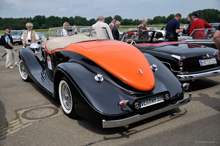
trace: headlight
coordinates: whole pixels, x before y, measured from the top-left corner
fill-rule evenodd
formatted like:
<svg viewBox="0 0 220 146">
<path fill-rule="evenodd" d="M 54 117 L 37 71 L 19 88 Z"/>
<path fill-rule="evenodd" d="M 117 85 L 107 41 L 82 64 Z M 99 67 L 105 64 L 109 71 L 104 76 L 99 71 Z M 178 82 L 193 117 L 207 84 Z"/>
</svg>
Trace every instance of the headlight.
<svg viewBox="0 0 220 146">
<path fill-rule="evenodd" d="M 35 51 L 33 52 L 38 52 L 40 48 L 39 44 L 35 43 L 33 43 L 30 45 L 30 49 L 33 50 Z"/>
</svg>

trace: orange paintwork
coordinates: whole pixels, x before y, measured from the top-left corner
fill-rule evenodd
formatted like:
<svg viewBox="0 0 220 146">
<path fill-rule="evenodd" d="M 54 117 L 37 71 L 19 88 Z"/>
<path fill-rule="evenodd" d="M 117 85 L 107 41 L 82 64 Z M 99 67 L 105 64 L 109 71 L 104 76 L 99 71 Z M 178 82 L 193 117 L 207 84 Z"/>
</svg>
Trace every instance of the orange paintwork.
<svg viewBox="0 0 220 146">
<path fill-rule="evenodd" d="M 153 89 L 155 84 L 155 80 L 154 75 L 150 66 L 146 58 L 145 57 L 139 50 L 132 46 L 126 43 L 121 42 L 112 40 L 102 40 L 98 41 L 94 41 L 78 43 L 72 44 L 63 49 L 57 49 L 51 52 L 46 49 L 48 53 L 53 53 L 59 51 L 72 51 L 80 54 L 92 60 L 116 77 L 136 89 L 144 91 L 148 91 Z M 143 74 L 139 73 L 139 68 L 143 73 Z"/>
</svg>

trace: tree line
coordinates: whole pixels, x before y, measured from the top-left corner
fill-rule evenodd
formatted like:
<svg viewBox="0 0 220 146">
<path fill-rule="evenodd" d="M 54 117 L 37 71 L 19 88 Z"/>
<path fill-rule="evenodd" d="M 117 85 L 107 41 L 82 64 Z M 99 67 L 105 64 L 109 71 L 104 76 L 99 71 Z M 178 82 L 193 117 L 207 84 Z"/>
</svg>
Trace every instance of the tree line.
<svg viewBox="0 0 220 146">
<path fill-rule="evenodd" d="M 57 27 L 62 26 L 64 22 L 69 22 L 70 25 L 86 26 L 90 26 L 95 23 L 96 23 L 96 19 L 92 18 L 93 19 L 88 20 L 84 17 L 79 16 L 71 17 L 60 17 L 54 16 L 46 17 L 43 15 L 38 15 L 32 18 L 30 17 L 18 18 L 1 18 L 0 16 L 0 30 L 3 30 L 6 26 L 10 26 L 15 30 L 26 29 L 25 24 L 28 22 L 32 22 L 34 26 L 34 29 L 47 29 L 53 27 Z M 199 13 L 199 18 L 203 19 L 210 23 L 219 23 L 220 21 L 220 11 L 215 9 L 205 9 L 203 10 L 193 11 Z M 113 17 L 110 16 L 105 18 L 105 23 L 110 23 L 113 18 L 121 22 L 121 25 L 139 25 L 142 21 L 138 19 L 123 19 L 120 15 L 116 15 Z M 156 16 L 152 19 L 148 19 L 148 24 L 163 24 L 165 25 L 169 20 L 173 19 L 175 14 L 171 14 L 167 17 L 163 16 Z M 186 24 L 187 24 L 187 18 L 182 18 L 179 23 Z M 190 13 L 188 14 L 190 15 L 194 12 Z"/>
</svg>

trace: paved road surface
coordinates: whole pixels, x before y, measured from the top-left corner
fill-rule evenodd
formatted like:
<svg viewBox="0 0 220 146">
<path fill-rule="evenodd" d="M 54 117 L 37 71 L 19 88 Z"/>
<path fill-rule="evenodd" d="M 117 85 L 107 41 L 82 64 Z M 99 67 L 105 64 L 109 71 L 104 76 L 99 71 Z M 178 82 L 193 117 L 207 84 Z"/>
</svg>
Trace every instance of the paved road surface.
<svg viewBox="0 0 220 146">
<path fill-rule="evenodd" d="M 0 137 L 1 135 L 0 145 L 6 146 L 53 145 L 60 145 L 67 146 L 72 145 L 76 146 L 85 145 L 107 145 L 105 146 L 111 145 L 151 145 L 149 146 L 158 145 L 213 145 L 220 146 L 220 76 L 199 80 L 191 84 L 191 90 L 193 97 L 192 102 L 179 108 L 131 125 L 128 129 L 119 128 L 109 129 L 103 129 L 99 126 L 84 119 L 74 120 L 69 118 L 63 114 L 58 116 L 44 119 L 26 125 L 21 123 L 17 117 L 17 111 L 29 108 L 39 107 L 45 105 L 53 105 L 60 109 L 59 102 L 50 97 L 33 82 L 25 82 L 21 79 L 18 71 L 18 67 L 13 69 L 4 69 L 5 58 L 0 60 Z M 4 50 L 2 46 L 0 48 L 0 55 L 4 55 Z M 190 92 L 185 92 L 185 96 L 186 98 Z M 1 131 L 7 131 L 6 135 Z M 8 122 L 8 126 L 3 125 Z M 16 47 L 21 49 L 21 46 Z"/>
</svg>

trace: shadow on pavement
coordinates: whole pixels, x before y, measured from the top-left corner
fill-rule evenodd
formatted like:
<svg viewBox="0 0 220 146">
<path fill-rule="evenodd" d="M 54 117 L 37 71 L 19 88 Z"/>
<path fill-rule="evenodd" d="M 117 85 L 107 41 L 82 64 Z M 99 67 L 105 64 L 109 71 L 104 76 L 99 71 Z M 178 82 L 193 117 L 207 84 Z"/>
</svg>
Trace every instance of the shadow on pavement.
<svg viewBox="0 0 220 146">
<path fill-rule="evenodd" d="M 215 110 L 219 112 L 220 112 L 220 98 L 210 97 L 208 94 L 200 93 L 199 94 L 200 97 L 193 97 L 192 101 L 193 100 L 194 101 L 198 101 L 205 105 L 206 106 L 210 107 Z M 220 92 L 216 92 L 216 95 L 220 95 Z"/>
<path fill-rule="evenodd" d="M 6 114 L 4 105 L 0 99 L 0 142 L 1 140 L 6 138 L 5 135 L 6 134 L 5 131 L 7 131 L 8 127 L 7 122 L 7 120 L 5 116 Z"/>
<path fill-rule="evenodd" d="M 130 125 L 129 124 L 129 128 L 113 128 L 105 129 L 100 126 L 102 125 L 95 124 L 90 121 L 84 119 L 80 119 L 78 120 L 78 124 L 86 129 L 98 134 L 105 135 L 102 140 L 92 142 L 87 144 L 88 145 L 96 145 L 101 142 L 113 139 L 129 138 L 131 136 L 149 129 L 157 126 L 164 123 L 168 122 L 172 120 L 180 117 L 186 114 L 187 112 L 187 110 L 185 108 L 182 112 L 179 108 L 166 112 L 149 118 Z M 140 130 L 133 129 L 136 127 L 149 123 L 153 121 L 162 119 L 163 118 L 167 116 L 169 116 L 169 118 L 165 120 L 162 120 L 156 124 L 149 126 Z M 119 134 L 119 137 L 118 135 L 116 136 L 111 136 L 114 134 Z M 108 136 L 109 134 L 109 138 Z"/>
<path fill-rule="evenodd" d="M 31 81 L 30 84 L 31 85 L 43 96 L 49 100 L 52 104 L 58 108 L 60 107 L 60 103 L 58 99 L 56 99 L 51 96 L 45 91 L 37 85 L 36 84 L 35 82 Z"/>
<path fill-rule="evenodd" d="M 189 92 L 200 90 L 213 87 L 219 85 L 220 83 L 220 82 L 215 81 L 210 79 L 200 79 L 196 80 L 194 82 L 190 82 L 190 87 L 188 91 Z"/>
</svg>

